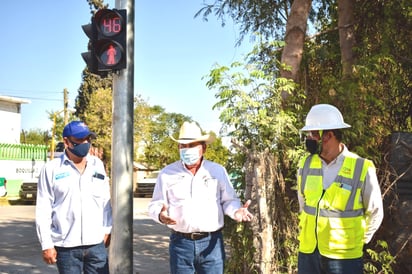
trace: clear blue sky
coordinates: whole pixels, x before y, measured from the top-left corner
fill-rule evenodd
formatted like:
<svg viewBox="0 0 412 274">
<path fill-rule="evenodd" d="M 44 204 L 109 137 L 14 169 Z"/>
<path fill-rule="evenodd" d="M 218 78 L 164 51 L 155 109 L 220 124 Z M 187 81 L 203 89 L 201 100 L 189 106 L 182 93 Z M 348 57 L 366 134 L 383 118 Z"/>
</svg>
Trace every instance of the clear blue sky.
<svg viewBox="0 0 412 274">
<path fill-rule="evenodd" d="M 141 94 L 150 105 L 160 105 L 170 112 L 182 113 L 198 121 L 203 129 L 218 131 L 219 127 L 218 112 L 211 109 L 215 101 L 215 91 L 208 90 L 205 85 L 206 80 L 200 79 L 207 74 L 215 63 L 228 66 L 232 61 L 240 60 L 251 49 L 251 45 L 246 43 L 240 47 L 235 46 L 238 36 L 238 30 L 228 19 L 225 27 L 212 15 L 207 23 L 200 18 L 194 18 L 194 14 L 202 7 L 203 0 L 135 0 L 135 63 L 134 94 Z M 63 89 L 67 88 L 69 92 L 69 107 L 73 107 L 81 81 L 81 72 L 86 67 L 80 53 L 87 51 L 88 39 L 80 26 L 90 22 L 90 10 L 86 0 L 0 0 L 3 26 L 1 33 L 0 60 L 0 95 L 29 99 L 31 103 L 22 105 L 22 126 L 23 130 L 36 129 L 52 129 L 47 112 L 59 111 L 63 109 Z M 115 8 L 115 0 L 104 1 L 109 4 L 109 8 Z"/>
</svg>

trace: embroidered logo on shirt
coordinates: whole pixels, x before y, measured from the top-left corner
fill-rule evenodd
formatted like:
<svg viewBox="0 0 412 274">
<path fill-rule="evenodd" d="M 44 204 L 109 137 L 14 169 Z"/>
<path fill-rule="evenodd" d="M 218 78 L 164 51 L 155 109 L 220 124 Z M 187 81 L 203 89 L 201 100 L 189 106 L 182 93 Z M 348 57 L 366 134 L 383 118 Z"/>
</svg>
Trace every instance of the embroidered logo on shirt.
<svg viewBox="0 0 412 274">
<path fill-rule="evenodd" d="M 211 177 L 203 176 L 202 179 L 204 183 L 204 184 L 207 188 L 209 186 L 209 182 L 216 181 L 217 179 L 213 177 Z"/>
<path fill-rule="evenodd" d="M 105 177 L 104 175 L 96 172 L 93 176 L 95 178 L 103 180 Z"/>
<path fill-rule="evenodd" d="M 347 176 L 351 176 L 352 172 L 352 170 L 350 168 L 344 167 L 342 169 L 342 174 L 346 175 Z"/>
<path fill-rule="evenodd" d="M 69 176 L 71 174 L 68 172 L 63 172 L 65 173 L 56 174 L 55 176 L 55 180 L 58 180 Z"/>
</svg>

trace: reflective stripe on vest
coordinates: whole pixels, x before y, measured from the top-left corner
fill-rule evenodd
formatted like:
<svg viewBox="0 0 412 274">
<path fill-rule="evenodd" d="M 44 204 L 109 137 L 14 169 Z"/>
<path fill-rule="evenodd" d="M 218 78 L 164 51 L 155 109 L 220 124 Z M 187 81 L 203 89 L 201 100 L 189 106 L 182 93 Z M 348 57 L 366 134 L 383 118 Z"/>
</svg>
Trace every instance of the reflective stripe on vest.
<svg viewBox="0 0 412 274">
<path fill-rule="evenodd" d="M 313 157 L 313 153 L 306 158 L 303 169 L 299 169 L 299 174 L 301 177 L 302 178 L 301 183 L 301 193 L 303 196 L 304 187 L 305 189 L 306 180 L 308 175 L 321 176 L 323 175 L 321 167 L 317 168 L 310 168 L 310 164 Z"/>
<path fill-rule="evenodd" d="M 332 210 L 320 209 L 319 212 L 319 216 L 324 217 L 343 218 L 349 218 L 353 217 L 362 216 L 363 214 L 363 209 L 354 210 L 350 211 L 344 211 L 344 212 Z M 305 205 L 303 211 L 304 209 L 304 212 L 310 215 L 316 215 L 316 208 Z"/>
</svg>

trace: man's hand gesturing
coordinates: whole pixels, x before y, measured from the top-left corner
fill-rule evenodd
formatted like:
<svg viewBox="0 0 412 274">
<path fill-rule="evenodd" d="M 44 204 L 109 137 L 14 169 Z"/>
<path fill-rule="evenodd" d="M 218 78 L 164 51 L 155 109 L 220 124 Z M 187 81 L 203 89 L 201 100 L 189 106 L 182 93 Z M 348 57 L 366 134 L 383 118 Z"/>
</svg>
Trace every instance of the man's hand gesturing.
<svg viewBox="0 0 412 274">
<path fill-rule="evenodd" d="M 174 219 L 170 218 L 167 211 L 168 207 L 166 204 L 163 204 L 163 206 L 160 213 L 159 214 L 159 221 L 164 224 L 169 225 L 175 225 L 176 223 L 176 221 Z"/>
</svg>

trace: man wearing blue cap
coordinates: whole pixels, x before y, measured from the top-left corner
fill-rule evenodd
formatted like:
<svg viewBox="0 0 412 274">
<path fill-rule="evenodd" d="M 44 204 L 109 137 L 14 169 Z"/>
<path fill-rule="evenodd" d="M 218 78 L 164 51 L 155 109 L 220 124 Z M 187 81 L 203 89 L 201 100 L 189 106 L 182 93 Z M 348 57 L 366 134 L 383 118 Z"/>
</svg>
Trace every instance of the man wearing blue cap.
<svg viewBox="0 0 412 274">
<path fill-rule="evenodd" d="M 109 273 L 107 250 L 106 249 L 110 241 L 110 236 L 112 225 L 112 211 L 110 201 L 110 191 L 109 180 L 106 175 L 104 166 L 101 160 L 89 154 L 91 138 L 97 137 L 83 122 L 73 121 L 66 125 L 63 131 L 63 139 L 65 146 L 65 153 L 59 157 L 47 162 L 41 171 L 38 184 L 36 211 L 36 230 L 42 249 L 43 260 L 48 264 L 56 264 L 60 274 L 76 273 Z"/>
</svg>

